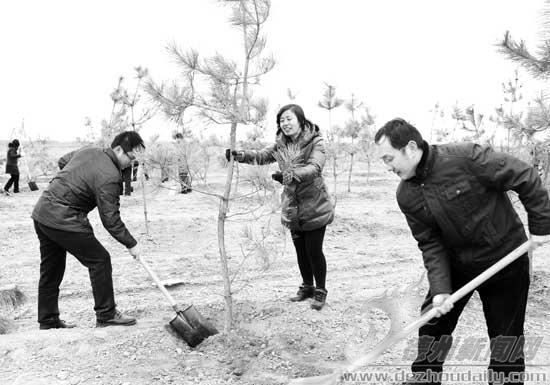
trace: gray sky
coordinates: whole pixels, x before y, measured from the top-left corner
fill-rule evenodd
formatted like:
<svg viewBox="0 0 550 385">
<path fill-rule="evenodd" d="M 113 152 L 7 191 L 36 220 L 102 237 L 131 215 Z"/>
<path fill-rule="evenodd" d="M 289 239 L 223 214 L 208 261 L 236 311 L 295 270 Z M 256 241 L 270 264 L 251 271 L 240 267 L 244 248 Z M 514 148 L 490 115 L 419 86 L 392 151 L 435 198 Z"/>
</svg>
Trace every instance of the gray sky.
<svg viewBox="0 0 550 385">
<path fill-rule="evenodd" d="M 520 1 L 500 0 L 473 1 L 399 0 L 368 1 L 360 0 L 274 0 L 266 31 L 268 42 L 266 52 L 272 52 L 278 63 L 256 92 L 270 98 L 269 127 L 273 127 L 277 107 L 288 103 L 286 88 L 291 88 L 309 118 L 325 128 L 327 124 L 327 112 L 317 107 L 325 82 L 336 85 L 338 97 L 346 99 L 353 93 L 369 106 L 380 124 L 396 116 L 410 120 L 425 132 L 432 119 L 430 110 L 436 102 L 448 110 L 457 102 L 464 107 L 472 103 L 489 113 L 502 102 L 502 82 L 511 78 L 516 67 L 496 51 L 494 45 L 508 29 L 514 37 L 535 44 L 541 0 Z M 110 92 L 114 89 L 120 75 L 127 77 L 129 86 L 133 84 L 133 67 L 145 66 L 156 81 L 177 77 L 177 70 L 164 49 L 172 40 L 182 47 L 194 47 L 206 55 L 217 51 L 236 59 L 240 57 L 239 33 L 226 22 L 229 11 L 212 0 L 98 1 L 93 2 L 20 0 L 0 4 L 0 46 L 2 50 L 0 100 L 0 139 L 11 139 L 10 133 L 24 121 L 28 136 L 65 140 L 72 140 L 85 134 L 84 119 L 89 116 L 97 129 L 102 118 L 108 118 L 111 110 Z M 146 138 L 157 132 L 167 139 L 174 127 L 158 118 L 142 130 Z M 541 86 L 523 74 L 526 93 Z M 343 107 L 336 111 L 334 122 L 342 125 L 347 117 Z M 223 128 L 217 130 L 225 137 Z"/>
</svg>

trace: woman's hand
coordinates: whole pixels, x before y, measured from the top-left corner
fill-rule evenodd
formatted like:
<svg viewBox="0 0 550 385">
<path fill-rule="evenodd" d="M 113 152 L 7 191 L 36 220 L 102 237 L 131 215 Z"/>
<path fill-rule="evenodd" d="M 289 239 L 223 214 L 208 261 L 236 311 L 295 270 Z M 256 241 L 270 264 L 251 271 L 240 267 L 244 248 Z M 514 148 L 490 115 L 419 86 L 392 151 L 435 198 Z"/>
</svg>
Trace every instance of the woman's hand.
<svg viewBox="0 0 550 385">
<path fill-rule="evenodd" d="M 291 170 L 284 170 L 282 174 L 282 184 L 284 185 L 288 185 L 292 183 L 294 178 L 294 172 Z"/>
<path fill-rule="evenodd" d="M 244 158 L 244 151 L 239 151 L 235 150 L 231 151 L 230 149 L 226 149 L 225 152 L 225 157 L 228 162 L 230 161 L 230 156 L 232 155 L 234 159 L 238 161 L 242 161 Z"/>
</svg>

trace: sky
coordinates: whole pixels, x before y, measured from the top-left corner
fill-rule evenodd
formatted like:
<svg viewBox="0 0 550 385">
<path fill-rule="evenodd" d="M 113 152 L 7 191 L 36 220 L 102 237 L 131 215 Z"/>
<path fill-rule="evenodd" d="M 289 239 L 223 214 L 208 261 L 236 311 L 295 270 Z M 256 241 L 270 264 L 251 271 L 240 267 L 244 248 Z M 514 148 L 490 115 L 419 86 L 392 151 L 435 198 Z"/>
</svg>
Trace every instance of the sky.
<svg viewBox="0 0 550 385">
<path fill-rule="evenodd" d="M 436 102 L 448 110 L 456 103 L 463 108 L 471 104 L 489 113 L 503 102 L 502 83 L 512 78 L 517 67 L 497 52 L 495 45 L 509 29 L 514 38 L 526 40 L 532 49 L 537 43 L 542 0 L 446 0 L 338 0 L 272 0 L 271 12 L 265 30 L 267 41 L 265 52 L 273 55 L 278 63 L 254 92 L 268 98 L 270 106 L 267 129 L 275 131 L 275 115 L 279 107 L 290 102 L 286 90 L 290 88 L 309 119 L 319 124 L 322 130 L 328 125 L 327 112 L 317 106 L 326 83 L 336 86 L 337 96 L 348 101 L 352 94 L 370 108 L 378 126 L 397 116 L 410 121 L 425 133 L 432 121 L 432 109 Z M 83 2 L 64 0 L 2 2 L 0 6 L 0 46 L 2 53 L 0 64 L 0 140 L 13 139 L 17 134 L 35 138 L 71 141 L 86 135 L 85 118 L 89 117 L 97 131 L 101 120 L 110 117 L 112 102 L 109 95 L 116 86 L 119 76 L 125 76 L 127 86 L 135 85 L 133 68 L 137 66 L 146 67 L 155 81 L 171 81 L 181 75 L 165 49 L 171 41 L 183 48 L 196 48 L 204 57 L 217 52 L 237 60 L 242 56 L 239 33 L 226 21 L 230 11 L 213 0 L 128 0 Z M 149 122 L 141 131 L 145 139 L 157 134 L 168 140 L 174 126 L 159 116 Z M 542 86 L 520 70 L 525 94 L 534 93 Z M 229 137 L 226 127 L 205 127 L 198 121 L 194 130 L 212 132 L 221 137 Z M 333 123 L 342 125 L 350 116 L 343 106 L 334 111 Z"/>
</svg>

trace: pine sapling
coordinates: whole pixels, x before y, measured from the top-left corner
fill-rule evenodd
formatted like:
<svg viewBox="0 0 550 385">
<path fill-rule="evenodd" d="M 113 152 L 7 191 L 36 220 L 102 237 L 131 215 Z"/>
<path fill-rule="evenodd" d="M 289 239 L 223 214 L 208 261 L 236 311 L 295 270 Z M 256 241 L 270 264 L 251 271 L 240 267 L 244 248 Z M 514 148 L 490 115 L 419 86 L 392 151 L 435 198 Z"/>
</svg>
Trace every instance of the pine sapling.
<svg viewBox="0 0 550 385">
<path fill-rule="evenodd" d="M 12 310 L 26 301 L 26 297 L 24 293 L 15 285 L 0 287 L 0 309 L 7 310 Z"/>
<path fill-rule="evenodd" d="M 0 317 L 0 335 L 5 334 L 7 334 L 13 327 L 14 326 L 12 321 L 8 319 L 1 316 Z"/>
<path fill-rule="evenodd" d="M 298 167 L 302 165 L 301 158 L 301 150 L 299 145 L 295 143 L 290 143 L 286 146 L 278 149 L 274 154 L 274 156 L 280 166 L 281 172 L 290 171 L 294 171 Z"/>
</svg>

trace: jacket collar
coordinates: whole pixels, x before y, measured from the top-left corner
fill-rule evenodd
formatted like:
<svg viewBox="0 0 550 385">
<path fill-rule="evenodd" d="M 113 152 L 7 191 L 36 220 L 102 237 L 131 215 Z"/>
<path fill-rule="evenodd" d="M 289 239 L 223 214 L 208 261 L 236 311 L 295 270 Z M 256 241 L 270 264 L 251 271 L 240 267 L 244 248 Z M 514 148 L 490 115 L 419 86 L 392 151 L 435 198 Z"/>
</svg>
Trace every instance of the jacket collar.
<svg viewBox="0 0 550 385">
<path fill-rule="evenodd" d="M 107 154 L 107 155 L 113 162 L 120 172 L 121 170 L 121 166 L 117 157 L 113 150 L 110 148 L 105 148 L 104 147 L 103 152 Z"/>
<path fill-rule="evenodd" d="M 316 125 L 307 123 L 301 131 L 297 139 L 296 143 L 302 148 L 308 145 L 315 136 L 319 135 L 319 127 Z M 281 129 L 278 129 L 276 136 L 276 142 L 279 146 L 283 147 L 287 145 L 287 144 L 291 142 L 290 138 L 283 133 Z"/>
<path fill-rule="evenodd" d="M 435 152 L 434 147 L 429 145 L 426 141 L 423 141 L 422 146 L 423 153 L 420 161 L 416 169 L 415 175 L 411 180 L 422 180 L 426 178 L 429 174 L 433 166 L 434 161 L 435 157 Z"/>
</svg>

